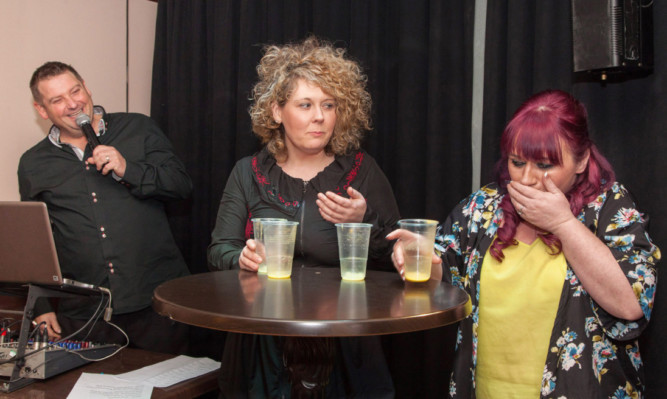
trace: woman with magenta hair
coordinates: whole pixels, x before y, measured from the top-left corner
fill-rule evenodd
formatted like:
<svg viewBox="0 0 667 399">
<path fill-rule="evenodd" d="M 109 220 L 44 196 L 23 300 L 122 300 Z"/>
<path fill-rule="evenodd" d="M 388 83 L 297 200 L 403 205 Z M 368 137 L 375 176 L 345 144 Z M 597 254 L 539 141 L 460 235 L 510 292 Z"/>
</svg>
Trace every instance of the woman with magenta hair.
<svg viewBox="0 0 667 399">
<path fill-rule="evenodd" d="M 660 252 L 647 234 L 648 217 L 637 210 L 630 194 L 615 178 L 612 168 L 589 138 L 586 107 L 566 92 L 551 90 L 535 94 L 519 108 L 505 128 L 501 140 L 502 157 L 498 163 L 496 182 L 485 186 L 462 201 L 438 228 L 432 278 L 446 280 L 468 292 L 472 302 L 472 314 L 459 324 L 456 357 L 450 382 L 450 396 L 454 398 L 639 398 L 644 395 L 643 368 L 637 339 L 649 321 L 654 300 Z M 407 232 L 395 229 L 387 238 L 397 240 L 392 257 L 395 267 L 404 276 L 401 239 Z"/>
</svg>

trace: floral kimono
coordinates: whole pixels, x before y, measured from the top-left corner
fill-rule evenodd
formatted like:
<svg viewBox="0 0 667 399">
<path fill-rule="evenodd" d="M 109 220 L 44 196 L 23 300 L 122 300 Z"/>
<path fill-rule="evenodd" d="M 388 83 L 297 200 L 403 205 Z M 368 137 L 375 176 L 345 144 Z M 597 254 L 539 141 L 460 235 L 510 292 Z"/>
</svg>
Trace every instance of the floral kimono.
<svg viewBox="0 0 667 399">
<path fill-rule="evenodd" d="M 586 292 L 569 264 L 552 331 L 542 379 L 541 398 L 641 398 L 644 390 L 643 377 L 644 372 L 637 339 L 649 321 L 653 305 L 657 279 L 656 263 L 660 258 L 660 251 L 651 241 L 646 230 L 648 219 L 636 209 L 632 197 L 622 185 L 615 183 L 608 191 L 600 193 L 596 199 L 585 206 L 577 218 L 608 246 L 633 288 L 644 315 L 641 319 L 634 321 L 619 319 L 607 313 Z M 481 265 L 503 219 L 503 212 L 499 207 L 504 194 L 493 184 L 481 189 L 461 202 L 438 229 L 435 245 L 443 260 L 444 278 L 469 293 L 472 303 L 472 314 L 460 323 L 457 336 L 456 355 L 449 391 L 452 398 L 474 398 L 477 357 L 477 334 Z M 508 337 L 508 344 L 521 337 Z M 445 273 L 448 266 L 451 274 Z"/>
</svg>

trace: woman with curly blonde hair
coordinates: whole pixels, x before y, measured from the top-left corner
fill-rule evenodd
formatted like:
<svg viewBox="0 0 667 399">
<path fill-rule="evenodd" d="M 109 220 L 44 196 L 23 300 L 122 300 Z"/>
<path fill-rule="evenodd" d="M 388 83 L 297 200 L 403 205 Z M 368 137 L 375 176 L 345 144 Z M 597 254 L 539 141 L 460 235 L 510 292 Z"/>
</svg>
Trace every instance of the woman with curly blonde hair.
<svg viewBox="0 0 667 399">
<path fill-rule="evenodd" d="M 208 252 L 210 267 L 216 270 L 241 269 L 257 273 L 262 258 L 256 251 L 252 222 L 253 218 L 281 218 L 298 222 L 293 267 L 339 267 L 336 223 L 359 222 L 372 224 L 367 268 L 391 270 L 391 243 L 384 239 L 395 227 L 400 216 L 391 187 L 384 174 L 371 156 L 360 148 L 362 135 L 370 129 L 371 98 L 366 89 L 366 77 L 357 63 L 347 58 L 345 50 L 311 36 L 299 43 L 267 46 L 257 68 L 258 80 L 252 91 L 253 103 L 249 110 L 254 131 L 265 147 L 258 153 L 240 160 L 233 170 L 225 188 Z M 393 396 L 393 386 L 379 341 L 376 337 L 338 339 L 335 345 L 323 349 L 324 356 L 351 360 L 336 363 L 331 373 L 315 369 L 312 376 L 288 376 L 281 349 L 290 343 L 279 337 L 228 334 L 222 365 L 221 391 L 233 397 L 245 396 L 278 397 L 289 396 L 291 388 L 305 387 L 312 392 L 322 392 L 328 397 L 345 397 L 356 394 L 374 397 Z"/>
<path fill-rule="evenodd" d="M 357 63 L 345 58 L 345 50 L 326 44 L 322 45 L 316 38 L 310 37 L 302 43 L 283 46 L 269 46 L 257 69 L 259 80 L 253 90 L 253 104 L 250 108 L 253 130 L 274 157 L 282 161 L 287 155 L 283 126 L 274 119 L 274 106 L 284 107 L 300 81 L 304 81 L 316 86 L 335 99 L 336 117 L 335 129 L 331 138 L 323 150 L 329 155 L 347 155 L 350 151 L 359 149 L 363 133 L 371 128 L 370 114 L 371 108 L 371 96 L 366 90 L 366 77 Z"/>
</svg>

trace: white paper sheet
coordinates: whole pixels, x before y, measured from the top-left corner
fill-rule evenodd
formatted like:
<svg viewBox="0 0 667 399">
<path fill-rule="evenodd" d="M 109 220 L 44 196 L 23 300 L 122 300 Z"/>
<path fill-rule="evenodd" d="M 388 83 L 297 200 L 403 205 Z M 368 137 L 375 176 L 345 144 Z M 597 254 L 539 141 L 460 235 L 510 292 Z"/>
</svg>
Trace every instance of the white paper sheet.
<svg viewBox="0 0 667 399">
<path fill-rule="evenodd" d="M 69 395 L 66 399 L 150 399 L 153 387 L 150 385 L 137 382 L 126 381 L 119 379 L 112 375 L 104 374 L 82 373 Z"/>
<path fill-rule="evenodd" d="M 150 399 L 153 387 L 163 388 L 207 373 L 220 368 L 220 363 L 208 358 L 194 358 L 186 356 L 177 356 L 177 357 L 164 361 L 130 372 L 117 375 L 83 373 L 66 399 Z"/>
<path fill-rule="evenodd" d="M 220 368 L 220 363 L 208 358 L 194 358 L 182 355 L 174 358 L 127 373 L 117 375 L 117 377 L 127 381 L 131 381 L 136 383 L 143 382 L 159 388 L 166 387 L 191 378 L 199 376 Z"/>
</svg>

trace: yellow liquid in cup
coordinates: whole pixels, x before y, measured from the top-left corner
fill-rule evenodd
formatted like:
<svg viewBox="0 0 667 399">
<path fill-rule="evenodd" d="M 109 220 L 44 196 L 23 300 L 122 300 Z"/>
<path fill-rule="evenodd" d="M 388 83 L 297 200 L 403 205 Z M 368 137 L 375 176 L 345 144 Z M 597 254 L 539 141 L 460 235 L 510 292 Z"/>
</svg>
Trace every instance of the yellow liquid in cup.
<svg viewBox="0 0 667 399">
<path fill-rule="evenodd" d="M 347 280 L 351 280 L 355 281 L 364 280 L 366 272 L 366 265 L 367 259 L 359 257 L 350 257 L 346 258 L 340 258 L 341 275 L 342 279 Z"/>
<path fill-rule="evenodd" d="M 431 266 L 432 256 L 429 252 L 420 254 L 419 251 L 412 249 L 406 249 L 404 258 L 405 264 L 405 276 L 406 280 L 416 282 L 422 282 L 430 280 L 431 270 Z"/>
<path fill-rule="evenodd" d="M 269 278 L 273 278 L 282 279 L 289 278 L 291 275 L 293 259 L 293 256 L 269 256 L 266 260 L 267 273 Z"/>
</svg>

